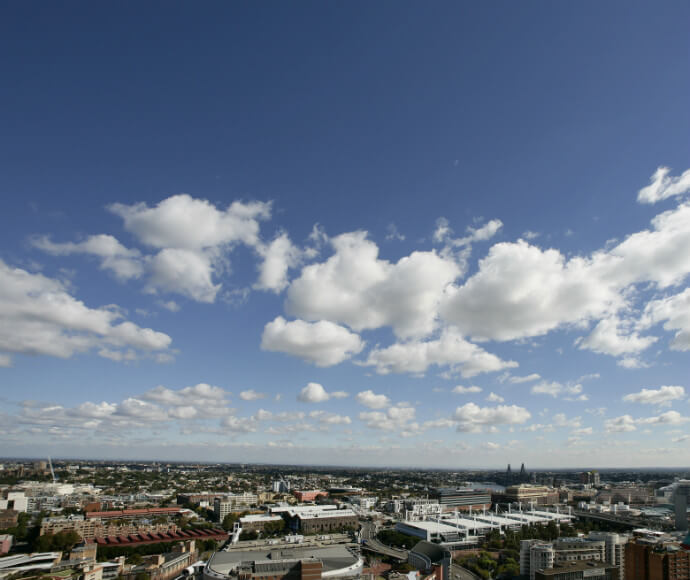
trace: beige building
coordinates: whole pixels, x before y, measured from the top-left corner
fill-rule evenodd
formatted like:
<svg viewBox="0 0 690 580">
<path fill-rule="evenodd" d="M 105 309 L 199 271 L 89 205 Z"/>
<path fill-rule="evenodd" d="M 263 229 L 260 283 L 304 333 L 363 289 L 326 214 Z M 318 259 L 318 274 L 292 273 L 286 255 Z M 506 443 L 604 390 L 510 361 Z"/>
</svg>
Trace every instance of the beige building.
<svg viewBox="0 0 690 580">
<path fill-rule="evenodd" d="M 84 540 L 92 540 L 99 537 L 118 536 L 142 533 L 162 533 L 175 532 L 179 529 L 176 524 L 171 523 L 151 524 L 141 524 L 131 521 L 124 523 L 104 522 L 99 519 L 86 519 L 75 517 L 59 518 L 45 518 L 41 523 L 40 535 L 51 534 L 56 534 L 63 531 L 74 531 Z"/>
</svg>

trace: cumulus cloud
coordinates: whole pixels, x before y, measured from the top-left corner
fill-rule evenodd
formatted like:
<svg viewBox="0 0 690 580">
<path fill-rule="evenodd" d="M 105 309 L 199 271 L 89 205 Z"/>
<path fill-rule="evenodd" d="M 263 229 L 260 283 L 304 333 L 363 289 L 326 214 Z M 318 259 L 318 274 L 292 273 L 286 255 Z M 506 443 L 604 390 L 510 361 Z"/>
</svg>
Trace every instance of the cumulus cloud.
<svg viewBox="0 0 690 580">
<path fill-rule="evenodd" d="M 459 385 L 452 389 L 452 392 L 458 394 L 470 394 L 483 392 L 481 388 L 477 386 L 471 386 L 467 387 Z"/>
<path fill-rule="evenodd" d="M 120 352 L 121 360 L 126 357 L 122 352 L 131 349 L 146 353 L 167 352 L 172 339 L 166 334 L 138 326 L 128 321 L 121 321 L 122 317 L 115 307 L 90 308 L 72 296 L 60 281 L 10 266 L 0 259 L 0 352 L 8 363 L 7 357 L 12 353 L 70 358 L 73 354 L 95 350 L 104 356 L 117 360 L 115 353 Z"/>
<path fill-rule="evenodd" d="M 541 335 L 564 325 L 581 325 L 590 321 L 610 318 L 627 305 L 626 289 L 633 284 L 649 282 L 662 289 L 680 282 L 690 271 L 690 253 L 677 251 L 683 247 L 690 247 L 690 204 L 682 203 L 676 208 L 657 215 L 651 222 L 653 228 L 634 233 L 615 246 L 595 252 L 589 257 L 576 256 L 568 260 L 556 249 L 543 250 L 523 240 L 496 244 L 479 263 L 479 270 L 460 287 L 451 287 L 441 305 L 440 312 L 443 318 L 456 325 L 462 333 L 476 339 L 512 340 Z M 596 335 L 590 341 L 602 350 L 639 349 L 654 340 L 633 335 L 628 341 L 599 339 L 595 344 Z M 608 322 L 609 335 L 614 324 Z"/>
<path fill-rule="evenodd" d="M 635 421 L 632 416 L 626 414 L 617 418 L 607 419 L 604 424 L 606 431 L 610 433 L 613 432 L 627 432 L 636 430 Z"/>
<path fill-rule="evenodd" d="M 640 391 L 636 393 L 632 393 L 624 396 L 622 401 L 655 405 L 670 405 L 672 401 L 679 400 L 685 398 L 685 389 L 681 386 L 662 386 L 658 389 L 648 389 L 644 388 Z"/>
<path fill-rule="evenodd" d="M 258 392 L 253 389 L 249 389 L 240 392 L 239 395 L 240 398 L 245 401 L 252 401 L 267 398 L 265 393 Z"/>
<path fill-rule="evenodd" d="M 541 379 L 540 375 L 536 373 L 534 373 L 524 376 L 512 376 L 508 377 L 508 381 L 513 384 L 520 384 L 524 383 L 531 382 Z"/>
<path fill-rule="evenodd" d="M 245 417 L 237 417 L 231 415 L 224 419 L 221 424 L 224 429 L 231 432 L 240 433 L 250 433 L 256 431 L 257 427 L 257 423 L 254 419 Z"/>
<path fill-rule="evenodd" d="M 459 266 L 450 258 L 445 258 L 434 252 L 414 252 L 393 264 L 378 257 L 379 247 L 367 238 L 366 232 L 359 231 L 340 235 L 329 240 L 335 253 L 324 262 L 304 266 L 299 277 L 292 282 L 287 293 L 286 312 L 304 320 L 325 320 L 348 325 L 357 332 L 390 325 L 398 337 L 420 337 L 431 333 L 437 326 L 437 309 L 445 288 L 460 274 Z"/>
<path fill-rule="evenodd" d="M 663 328 L 668 331 L 676 331 L 670 345 L 671 350 L 684 351 L 690 351 L 690 288 L 686 288 L 684 291 L 672 296 L 650 301 L 646 306 L 640 324 L 641 328 L 646 328 L 664 321 Z"/>
<path fill-rule="evenodd" d="M 531 387 L 531 394 L 542 394 L 549 395 L 555 398 L 562 397 L 568 400 L 586 400 L 589 398 L 582 393 L 583 389 L 582 385 L 578 384 L 563 384 L 556 382 L 543 381 Z"/>
<path fill-rule="evenodd" d="M 302 388 L 297 398 L 299 401 L 307 403 L 315 403 L 324 402 L 331 399 L 338 399 L 347 397 L 349 393 L 342 391 L 336 391 L 329 393 L 320 383 L 311 382 Z"/>
<path fill-rule="evenodd" d="M 562 324 L 601 314 L 620 299 L 611 288 L 596 283 L 589 274 L 587 262 L 581 258 L 574 258 L 568 261 L 556 249 L 542 250 L 520 239 L 514 243 L 500 243 L 493 246 L 486 257 L 479 261 L 479 271 L 461 286 L 451 290 L 441 307 L 442 315 L 466 334 L 478 339 L 510 340 L 543 334 Z"/>
<path fill-rule="evenodd" d="M 403 431 L 409 429 L 413 431 L 419 431 L 419 425 L 414 421 L 416 413 L 415 408 L 407 405 L 400 405 L 391 407 L 384 411 L 360 412 L 359 419 L 363 421 L 368 428 L 389 431 Z"/>
<path fill-rule="evenodd" d="M 371 390 L 365 390 L 357 394 L 355 400 L 356 398 L 357 403 L 372 409 L 381 409 L 391 404 L 391 400 L 385 394 L 376 394 Z"/>
<path fill-rule="evenodd" d="M 600 320 L 588 337 L 576 341 L 580 349 L 587 349 L 598 353 L 616 356 L 635 354 L 645 350 L 655 342 L 658 338 L 651 336 L 642 337 L 637 332 L 629 331 L 627 333 L 621 332 L 621 322 L 618 317 L 613 316 Z"/>
<path fill-rule="evenodd" d="M 638 425 L 679 425 L 690 421 L 690 417 L 686 417 L 675 411 L 668 411 L 657 416 L 636 419 L 628 414 L 618 417 L 606 420 L 604 424 L 607 432 L 624 432 L 635 431 Z"/>
<path fill-rule="evenodd" d="M 637 200 L 641 203 L 655 203 L 673 196 L 681 195 L 690 192 L 690 168 L 677 177 L 670 177 L 670 168 L 661 166 L 655 171 L 650 180 L 650 184 L 639 191 Z"/>
<path fill-rule="evenodd" d="M 158 403 L 178 407 L 187 407 L 189 406 L 202 408 L 209 407 L 216 409 L 220 406 L 224 406 L 228 392 L 221 388 L 204 383 L 173 390 L 160 385 L 144 393 L 141 398 L 146 400 L 153 401 Z"/>
<path fill-rule="evenodd" d="M 286 321 L 281 315 L 265 325 L 262 336 L 261 349 L 271 351 L 283 352 L 296 356 L 321 367 L 333 366 L 342 362 L 361 352 L 365 344 L 358 335 L 339 325 L 325 320 L 311 323 L 303 320 Z"/>
<path fill-rule="evenodd" d="M 488 428 L 500 425 L 507 425 L 522 424 L 529 420 L 531 416 L 530 412 L 525 408 L 514 405 L 501 405 L 494 407 L 480 407 L 476 404 L 471 402 L 456 408 L 453 418 L 458 424 L 458 431 L 474 432 L 479 431 L 483 428 Z"/>
<path fill-rule="evenodd" d="M 366 361 L 360 364 L 375 367 L 378 374 L 399 373 L 423 373 L 431 366 L 450 367 L 451 372 L 458 372 L 464 377 L 469 378 L 481 373 L 498 371 L 503 369 L 517 367 L 519 363 L 512 361 L 504 361 L 495 355 L 464 339 L 457 330 L 450 328 L 445 328 L 438 339 L 425 341 L 411 341 L 394 344 L 386 348 L 376 348 L 371 350 Z"/>
<path fill-rule="evenodd" d="M 261 244 L 257 246 L 257 252 L 262 258 L 262 262 L 258 265 L 259 277 L 254 287 L 258 289 L 272 291 L 277 293 L 285 289 L 288 285 L 288 270 L 298 265 L 302 257 L 302 253 L 300 249 L 293 245 L 287 233 L 283 232 L 276 237 L 273 241 L 267 244 Z"/>
<path fill-rule="evenodd" d="M 137 237 L 142 243 L 155 248 L 176 248 L 192 250 L 201 250 L 222 245 L 240 242 L 250 246 L 256 246 L 259 240 L 259 221 L 271 218 L 271 204 L 262 202 L 247 202 L 235 201 L 224 210 L 219 210 L 209 201 L 192 197 L 187 194 L 179 194 L 166 198 L 153 207 L 140 203 L 129 205 L 119 203 L 111 204 L 109 210 L 122 218 L 126 229 Z"/>
<path fill-rule="evenodd" d="M 138 278 L 145 272 L 141 254 L 138 250 L 125 248 L 114 236 L 102 234 L 90 236 L 84 241 L 76 243 L 71 242 L 61 243 L 53 243 L 48 236 L 35 237 L 31 241 L 33 246 L 52 255 L 58 256 L 74 254 L 84 254 L 96 256 L 101 259 L 100 269 L 111 271 L 118 279 L 125 280 L 133 278 Z"/>
<path fill-rule="evenodd" d="M 501 403 L 505 402 L 505 399 L 501 396 L 493 392 L 492 392 L 486 397 L 486 401 L 494 403 Z"/>
<path fill-rule="evenodd" d="M 214 263 L 212 255 L 206 253 L 177 248 L 167 248 L 162 250 L 150 259 L 150 275 L 147 285 L 147 291 L 155 293 L 159 290 L 178 293 L 199 302 L 213 303 L 222 284 L 213 284 Z"/>
</svg>

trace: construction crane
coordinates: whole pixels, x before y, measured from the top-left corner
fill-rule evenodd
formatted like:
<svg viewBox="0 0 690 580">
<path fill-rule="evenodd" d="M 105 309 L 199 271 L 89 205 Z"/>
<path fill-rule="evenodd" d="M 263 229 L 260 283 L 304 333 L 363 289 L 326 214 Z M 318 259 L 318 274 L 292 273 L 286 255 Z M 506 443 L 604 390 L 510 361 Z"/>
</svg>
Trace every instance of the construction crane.
<svg viewBox="0 0 690 580">
<path fill-rule="evenodd" d="M 53 482 L 53 483 L 57 483 L 57 479 L 53 468 L 52 462 L 50 457 L 48 457 L 48 461 L 52 478 Z"/>
</svg>

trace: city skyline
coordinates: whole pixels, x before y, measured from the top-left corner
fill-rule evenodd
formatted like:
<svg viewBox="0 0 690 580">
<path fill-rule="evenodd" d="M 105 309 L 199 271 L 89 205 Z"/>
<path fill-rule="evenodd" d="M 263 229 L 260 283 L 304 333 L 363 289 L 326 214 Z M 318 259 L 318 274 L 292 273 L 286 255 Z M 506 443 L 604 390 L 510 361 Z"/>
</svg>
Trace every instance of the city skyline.
<svg viewBox="0 0 690 580">
<path fill-rule="evenodd" d="M 382 4 L 225 5 L 108 7 L 79 2 L 67 5 L 4 5 L 0 41 L 8 89 L 0 92 L 2 126 L 0 188 L 5 207 L 0 218 L 0 446 L 4 457 L 55 457 L 391 467 L 484 468 L 524 462 L 529 468 L 678 467 L 690 464 L 690 284 L 690 115 L 687 108 L 687 4 L 669 1 L 653 7 L 611 3 L 593 8 L 528 2 L 513 6 Z"/>
</svg>

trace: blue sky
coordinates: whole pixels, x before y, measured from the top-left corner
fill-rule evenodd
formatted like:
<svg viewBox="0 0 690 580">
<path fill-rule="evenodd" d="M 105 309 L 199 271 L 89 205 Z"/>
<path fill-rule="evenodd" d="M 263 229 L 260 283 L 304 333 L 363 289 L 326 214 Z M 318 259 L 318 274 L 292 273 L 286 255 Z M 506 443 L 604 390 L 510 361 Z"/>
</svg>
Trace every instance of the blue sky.
<svg viewBox="0 0 690 580">
<path fill-rule="evenodd" d="M 690 323 L 690 134 L 687 2 L 653 3 L 334 3 L 50 3 L 7 2 L 0 8 L 0 196 L 0 449 L 11 455 L 465 467 L 497 466 L 524 461 L 531 467 L 688 465 Z"/>
</svg>

